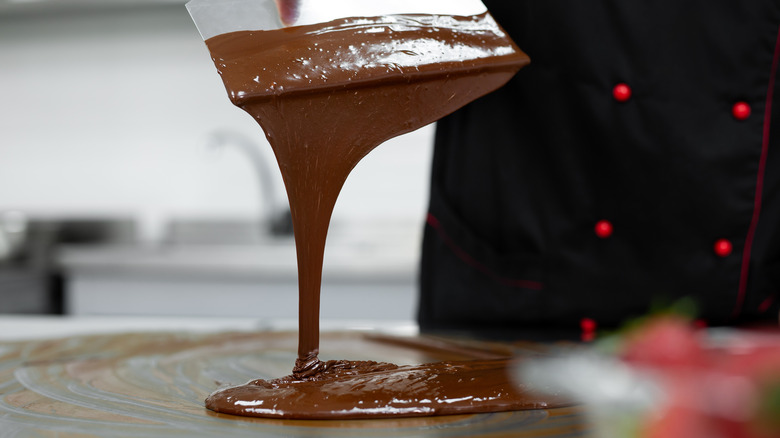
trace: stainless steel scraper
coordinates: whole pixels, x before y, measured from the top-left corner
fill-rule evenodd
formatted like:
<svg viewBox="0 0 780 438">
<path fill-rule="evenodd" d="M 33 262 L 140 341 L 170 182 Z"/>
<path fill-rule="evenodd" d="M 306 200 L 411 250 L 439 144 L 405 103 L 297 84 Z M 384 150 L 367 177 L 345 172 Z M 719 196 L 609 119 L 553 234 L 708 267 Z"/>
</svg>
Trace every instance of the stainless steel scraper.
<svg viewBox="0 0 780 438">
<path fill-rule="evenodd" d="M 286 0 L 190 0 L 186 6 L 201 35 L 204 40 L 223 33 L 246 30 L 273 30 L 286 27 L 323 23 L 341 18 L 354 17 L 370 17 L 400 14 L 420 14 L 468 16 L 482 14 L 488 10 L 480 0 Z"/>
</svg>

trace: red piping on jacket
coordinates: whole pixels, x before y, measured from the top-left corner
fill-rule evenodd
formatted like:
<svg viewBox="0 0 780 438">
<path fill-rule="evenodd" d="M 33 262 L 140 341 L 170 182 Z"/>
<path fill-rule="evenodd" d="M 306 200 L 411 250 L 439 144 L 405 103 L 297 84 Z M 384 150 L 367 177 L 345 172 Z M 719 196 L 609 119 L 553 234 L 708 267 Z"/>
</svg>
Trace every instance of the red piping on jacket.
<svg viewBox="0 0 780 438">
<path fill-rule="evenodd" d="M 505 286 L 537 290 L 543 289 L 542 283 L 537 281 L 507 278 L 500 276 L 494 272 L 488 267 L 476 260 L 456 244 L 445 231 L 437 218 L 430 213 L 428 213 L 426 221 L 437 233 L 443 242 L 460 260 L 499 283 Z"/>
<path fill-rule="evenodd" d="M 759 312 L 763 313 L 767 311 L 770 308 L 774 301 L 775 297 L 774 294 L 763 301 L 758 308 Z"/>
<path fill-rule="evenodd" d="M 747 287 L 752 245 L 754 238 L 756 228 L 759 220 L 761 207 L 764 178 L 767 156 L 769 145 L 771 114 L 775 79 L 780 53 L 780 28 L 778 28 L 778 33 L 771 67 L 771 71 L 767 89 L 767 94 L 765 106 L 762 145 L 761 153 L 757 175 L 753 214 L 747 234 L 743 251 L 739 286 L 737 298 L 733 314 L 736 318 L 741 311 L 744 303 Z"/>
</svg>

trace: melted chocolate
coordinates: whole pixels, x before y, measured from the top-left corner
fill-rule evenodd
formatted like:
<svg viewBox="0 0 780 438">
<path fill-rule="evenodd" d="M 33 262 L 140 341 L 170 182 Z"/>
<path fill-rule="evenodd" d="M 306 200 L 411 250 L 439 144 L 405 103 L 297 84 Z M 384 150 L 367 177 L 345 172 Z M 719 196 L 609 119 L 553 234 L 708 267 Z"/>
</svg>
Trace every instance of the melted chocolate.
<svg viewBox="0 0 780 438">
<path fill-rule="evenodd" d="M 333 206 L 347 176 L 360 159 L 385 140 L 429 124 L 507 82 L 528 60 L 487 13 L 471 17 L 408 15 L 342 19 L 327 23 L 268 31 L 243 31 L 219 35 L 206 41 L 232 102 L 253 116 L 263 128 L 277 158 L 286 187 L 292 213 L 299 274 L 299 337 L 298 356 L 292 376 L 272 381 L 258 381 L 212 394 L 206 405 L 216 411 L 261 416 L 303 418 L 439 414 L 469 411 L 502 410 L 545 405 L 516 395 L 505 376 L 506 363 L 442 364 L 394 369 L 395 365 L 319 361 L 319 301 L 324 247 Z M 491 382 L 501 381 L 500 397 L 468 379 L 480 373 Z"/>
<path fill-rule="evenodd" d="M 369 417 L 416 416 L 440 415 L 548 408 L 565 404 L 566 400 L 558 396 L 535 393 L 511 378 L 514 362 L 506 360 L 442 362 L 415 366 L 397 366 L 372 362 L 329 362 L 324 371 L 313 378 L 300 380 L 289 377 L 270 381 L 260 380 L 216 392 L 207 399 L 207 406 L 218 412 L 250 416 L 304 419 L 353 419 Z"/>
</svg>

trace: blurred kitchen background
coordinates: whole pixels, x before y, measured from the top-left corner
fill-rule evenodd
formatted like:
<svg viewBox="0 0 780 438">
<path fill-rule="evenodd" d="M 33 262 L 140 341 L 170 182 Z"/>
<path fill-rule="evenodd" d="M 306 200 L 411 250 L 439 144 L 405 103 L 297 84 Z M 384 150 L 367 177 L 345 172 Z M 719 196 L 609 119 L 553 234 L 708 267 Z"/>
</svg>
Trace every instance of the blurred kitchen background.
<svg viewBox="0 0 780 438">
<path fill-rule="evenodd" d="M 136 315 L 295 318 L 297 314 L 297 286 L 294 248 L 289 226 L 286 199 L 276 163 L 261 130 L 250 117 L 230 103 L 206 49 L 181 0 L 0 0 L 0 314 Z M 325 259 L 322 310 L 323 319 L 412 320 L 415 312 L 417 263 L 426 202 L 433 128 L 429 126 L 380 146 L 355 169 L 345 185 L 333 216 Z"/>
</svg>

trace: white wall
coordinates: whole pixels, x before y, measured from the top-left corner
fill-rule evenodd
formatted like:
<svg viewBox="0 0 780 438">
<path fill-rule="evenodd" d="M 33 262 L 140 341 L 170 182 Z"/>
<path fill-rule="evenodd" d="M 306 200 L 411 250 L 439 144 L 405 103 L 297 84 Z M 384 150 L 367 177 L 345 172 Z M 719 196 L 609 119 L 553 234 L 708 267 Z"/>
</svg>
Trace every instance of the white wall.
<svg viewBox="0 0 780 438">
<path fill-rule="evenodd" d="M 225 216 L 251 217 L 259 213 L 259 188 L 248 160 L 236 148 L 216 152 L 205 147 L 210 132 L 227 129 L 251 137 L 270 160 L 273 156 L 259 127 L 244 113 L 230 104 L 206 49 L 182 5 L 127 9 L 0 15 L 0 211 L 14 209 L 42 215 L 129 215 L 142 218 Z M 382 145 L 359 164 L 347 182 L 334 215 L 334 223 L 383 218 L 421 223 L 426 204 L 432 128 L 428 127 Z M 281 185 L 277 167 L 273 164 L 274 179 Z"/>
</svg>

